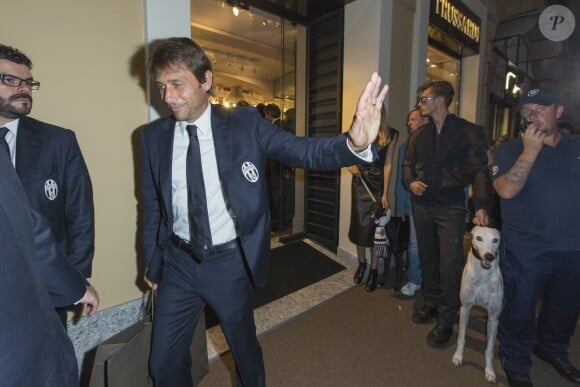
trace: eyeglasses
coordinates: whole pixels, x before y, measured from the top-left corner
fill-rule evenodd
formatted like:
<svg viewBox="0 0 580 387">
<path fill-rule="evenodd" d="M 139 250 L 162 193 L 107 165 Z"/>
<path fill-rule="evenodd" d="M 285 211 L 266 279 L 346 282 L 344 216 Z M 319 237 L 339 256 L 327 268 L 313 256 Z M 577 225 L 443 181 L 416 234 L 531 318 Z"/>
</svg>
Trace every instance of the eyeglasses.
<svg viewBox="0 0 580 387">
<path fill-rule="evenodd" d="M 24 84 L 32 90 L 38 90 L 40 86 L 40 82 L 29 79 L 28 80 L 24 79 L 14 76 L 6 74 L 0 74 L 0 81 L 5 85 L 12 87 L 19 87 Z"/>
<path fill-rule="evenodd" d="M 537 116 L 543 116 L 551 105 L 549 106 L 544 106 L 540 105 L 534 109 L 528 108 L 522 108 L 520 112 L 521 112 L 521 115 L 527 119 L 533 114 Z"/>
<path fill-rule="evenodd" d="M 431 101 L 441 96 L 422 96 L 424 97 L 417 98 L 417 104 L 422 103 L 420 104 L 424 104 L 428 101 Z"/>
</svg>

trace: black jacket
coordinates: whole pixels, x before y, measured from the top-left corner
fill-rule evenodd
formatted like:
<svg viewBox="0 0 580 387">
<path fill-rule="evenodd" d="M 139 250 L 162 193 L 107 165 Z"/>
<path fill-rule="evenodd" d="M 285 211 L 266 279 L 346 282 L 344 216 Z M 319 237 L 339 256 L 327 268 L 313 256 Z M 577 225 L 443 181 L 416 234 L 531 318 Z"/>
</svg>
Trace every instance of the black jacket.
<svg viewBox="0 0 580 387">
<path fill-rule="evenodd" d="M 476 125 L 454 115 L 450 113 L 445 119 L 441 132 L 437 135 L 435 124 L 431 123 L 426 124 L 419 128 L 410 138 L 403 167 L 404 175 L 404 184 L 408 188 L 413 181 L 419 180 L 424 182 L 429 186 L 422 196 L 415 196 L 414 200 L 429 205 L 435 205 L 465 207 L 465 188 L 471 184 L 473 188 L 473 205 L 475 210 L 482 209 L 490 210 L 490 184 L 487 163 L 487 144 L 482 129 Z"/>
</svg>

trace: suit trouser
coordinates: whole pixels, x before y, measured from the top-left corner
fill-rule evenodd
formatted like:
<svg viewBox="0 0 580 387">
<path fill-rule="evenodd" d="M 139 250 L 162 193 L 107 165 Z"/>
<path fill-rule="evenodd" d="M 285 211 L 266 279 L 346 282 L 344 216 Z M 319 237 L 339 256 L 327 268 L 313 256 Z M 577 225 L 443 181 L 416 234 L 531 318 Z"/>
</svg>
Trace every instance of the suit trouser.
<svg viewBox="0 0 580 387">
<path fill-rule="evenodd" d="M 192 387 L 190 346 L 198 319 L 207 302 L 214 310 L 218 318 L 236 364 L 237 386 L 256 387 L 265 385 L 264 367 L 261 348 L 257 339 L 253 311 L 254 290 L 246 272 L 244 262 L 238 248 L 219 254 L 211 255 L 200 263 L 195 262 L 193 258 L 170 243 L 165 250 L 162 277 L 158 287 L 154 315 L 150 367 L 152 376 L 156 387 Z"/>
<path fill-rule="evenodd" d="M 423 297 L 427 306 L 438 310 L 438 323 L 444 326 L 451 327 L 456 322 L 458 311 L 460 305 L 459 296 L 462 272 L 465 262 L 463 244 L 465 229 L 465 210 L 460 208 L 454 208 L 424 205 L 413 201 L 413 213 L 414 217 L 421 264 Z"/>
<path fill-rule="evenodd" d="M 531 366 L 531 352 L 534 345 L 538 345 L 550 358 L 568 357 L 568 348 L 571 338 L 574 334 L 580 310 L 580 252 L 555 252 L 536 254 L 532 251 L 516 254 L 507 248 L 505 256 L 500 260 L 504 282 L 504 305 L 499 322 L 499 350 L 503 368 L 508 371 L 527 374 Z M 540 299 L 542 299 L 538 316 L 536 320 L 536 307 Z"/>
</svg>

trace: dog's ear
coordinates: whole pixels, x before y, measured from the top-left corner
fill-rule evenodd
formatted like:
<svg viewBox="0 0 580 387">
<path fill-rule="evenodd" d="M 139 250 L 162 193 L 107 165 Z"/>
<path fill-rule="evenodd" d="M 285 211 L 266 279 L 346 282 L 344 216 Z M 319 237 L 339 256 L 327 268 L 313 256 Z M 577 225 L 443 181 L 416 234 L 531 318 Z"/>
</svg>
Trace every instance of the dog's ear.
<svg viewBox="0 0 580 387">
<path fill-rule="evenodd" d="M 480 226 L 474 225 L 476 226 L 472 227 L 471 232 L 472 235 L 474 235 L 478 228 L 479 230 Z"/>
</svg>

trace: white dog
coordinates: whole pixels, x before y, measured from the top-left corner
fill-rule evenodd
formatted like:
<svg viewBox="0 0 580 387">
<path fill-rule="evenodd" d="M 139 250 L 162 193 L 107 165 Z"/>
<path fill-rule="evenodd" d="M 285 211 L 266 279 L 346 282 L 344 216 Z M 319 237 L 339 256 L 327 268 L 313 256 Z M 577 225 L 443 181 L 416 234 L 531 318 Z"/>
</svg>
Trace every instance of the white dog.
<svg viewBox="0 0 580 387">
<path fill-rule="evenodd" d="M 498 320 L 503 304 L 503 281 L 499 266 L 498 256 L 500 237 L 498 230 L 494 228 L 475 226 L 472 231 L 472 247 L 468 255 L 462 278 L 460 296 L 461 303 L 459 328 L 456 351 L 453 356 L 453 363 L 457 366 L 462 364 L 466 332 L 471 308 L 474 304 L 487 310 L 488 315 L 487 328 L 487 345 L 485 353 L 485 377 L 487 381 L 495 383 L 496 377 L 493 367 L 493 354 L 498 325 Z"/>
</svg>

